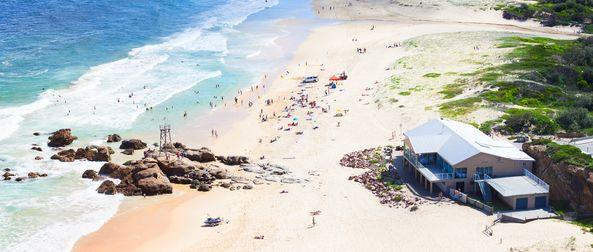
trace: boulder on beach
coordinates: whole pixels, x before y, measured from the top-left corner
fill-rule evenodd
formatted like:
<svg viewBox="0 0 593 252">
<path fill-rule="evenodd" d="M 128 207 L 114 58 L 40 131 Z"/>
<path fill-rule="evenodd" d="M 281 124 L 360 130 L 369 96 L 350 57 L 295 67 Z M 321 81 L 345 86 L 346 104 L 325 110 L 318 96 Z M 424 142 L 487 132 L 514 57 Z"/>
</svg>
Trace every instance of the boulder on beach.
<svg viewBox="0 0 593 252">
<path fill-rule="evenodd" d="M 210 183 L 211 182 L 215 180 L 215 179 L 208 171 L 202 170 L 194 170 L 190 172 L 185 176 L 187 177 L 197 181 Z"/>
<path fill-rule="evenodd" d="M 34 136 L 38 136 L 41 134 L 38 132 L 34 132 L 33 134 Z"/>
<path fill-rule="evenodd" d="M 142 149 L 147 148 L 147 144 L 142 141 L 138 139 L 130 139 L 128 140 L 123 140 L 119 148 L 122 149 L 131 149 L 138 150 Z"/>
<path fill-rule="evenodd" d="M 76 158 L 76 151 L 72 149 L 66 149 L 68 150 L 63 150 L 51 156 L 51 159 L 54 160 L 58 160 L 62 162 L 73 162 Z"/>
<path fill-rule="evenodd" d="M 171 183 L 178 184 L 190 184 L 192 183 L 192 179 L 186 177 L 172 176 L 168 178 Z"/>
<path fill-rule="evenodd" d="M 203 183 L 199 183 L 196 187 L 198 191 L 206 192 L 211 190 L 212 189 L 212 185 L 211 184 Z"/>
<path fill-rule="evenodd" d="M 120 135 L 116 134 L 112 134 L 107 136 L 107 142 L 109 143 L 116 142 L 120 142 L 122 139 Z"/>
<path fill-rule="evenodd" d="M 233 166 L 236 165 L 246 164 L 250 162 L 249 161 L 247 157 L 243 156 L 217 156 L 216 158 L 221 162 L 224 164 Z"/>
<path fill-rule="evenodd" d="M 48 145 L 50 147 L 63 147 L 70 144 L 75 140 L 77 139 L 77 137 L 72 135 L 71 133 L 71 129 L 60 129 L 60 130 L 53 132 L 51 136 L 47 139 L 49 140 Z"/>
<path fill-rule="evenodd" d="M 33 159 L 38 160 L 43 160 L 43 157 L 39 156 L 37 156 Z"/>
<path fill-rule="evenodd" d="M 200 162 L 203 163 L 216 161 L 216 158 L 214 154 L 207 148 L 202 148 L 198 150 L 189 150 L 185 151 L 185 157 L 192 161 Z"/>
<path fill-rule="evenodd" d="M 109 180 L 104 180 L 106 181 L 102 182 L 100 186 L 96 189 L 98 193 L 106 194 L 109 195 L 113 195 L 117 192 L 115 183 L 113 181 Z"/>
<path fill-rule="evenodd" d="M 210 168 L 209 171 L 210 175 L 217 179 L 227 179 L 228 177 L 228 175 L 227 170 L 218 168 Z"/>
<path fill-rule="evenodd" d="M 90 179 L 94 180 L 98 178 L 99 176 L 96 171 L 92 170 L 87 170 L 82 174 L 82 178 Z"/>
<path fill-rule="evenodd" d="M 31 150 L 33 150 L 41 152 L 42 150 L 42 148 L 38 146 L 35 146 L 31 147 Z"/>
</svg>

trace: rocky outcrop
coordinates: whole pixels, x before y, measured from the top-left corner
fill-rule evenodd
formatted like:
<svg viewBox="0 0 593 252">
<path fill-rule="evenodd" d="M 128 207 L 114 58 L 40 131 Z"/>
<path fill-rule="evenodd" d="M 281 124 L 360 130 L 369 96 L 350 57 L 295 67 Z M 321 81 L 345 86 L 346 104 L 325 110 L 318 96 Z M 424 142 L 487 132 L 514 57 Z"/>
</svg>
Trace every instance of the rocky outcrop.
<svg viewBox="0 0 593 252">
<path fill-rule="evenodd" d="M 176 184 L 190 184 L 192 183 L 192 179 L 186 177 L 172 176 L 170 177 L 169 178 L 170 182 Z"/>
<path fill-rule="evenodd" d="M 247 157 L 243 156 L 217 156 L 216 158 L 221 162 L 224 164 L 233 166 L 236 165 L 246 164 L 250 162 L 249 161 Z"/>
<path fill-rule="evenodd" d="M 194 150 L 186 150 L 185 153 L 185 157 L 192 161 L 200 162 L 203 163 L 216 161 L 216 158 L 214 154 L 207 148 L 200 148 L 202 149 Z"/>
<path fill-rule="evenodd" d="M 54 160 L 58 160 L 62 162 L 73 162 L 76 158 L 76 151 L 72 149 L 66 149 L 68 150 L 63 150 L 51 156 L 51 159 Z"/>
<path fill-rule="evenodd" d="M 72 143 L 73 141 L 77 139 L 77 137 L 72 135 L 71 133 L 71 129 L 61 129 L 57 131 L 52 133 L 52 135 L 47 139 L 49 139 L 48 146 L 51 147 L 63 147 L 68 145 Z"/>
<path fill-rule="evenodd" d="M 132 163 L 132 170 L 122 179 L 120 184 L 117 187 L 117 191 L 127 196 L 137 196 L 144 195 L 148 196 L 162 194 L 167 194 L 172 193 L 172 187 L 169 180 L 159 168 L 156 162 L 152 162 L 152 160 L 142 160 Z"/>
<path fill-rule="evenodd" d="M 91 145 L 84 148 L 78 148 L 77 150 L 71 149 L 63 150 L 53 155 L 50 159 L 58 160 L 62 162 L 73 162 L 74 160 L 78 160 L 85 159 L 89 161 L 94 161 L 109 162 L 111 159 L 110 155 L 115 152 L 109 147 Z"/>
<path fill-rule="evenodd" d="M 99 146 L 91 145 L 84 148 L 80 148 L 76 150 L 75 159 L 86 159 L 89 161 L 94 161 L 107 162 L 111 161 L 111 159 L 110 155 L 114 153 L 114 152 L 110 147 L 104 146 Z"/>
<path fill-rule="evenodd" d="M 97 192 L 100 193 L 110 195 L 114 195 L 117 191 L 116 186 L 114 182 L 110 180 L 105 180 L 105 181 L 101 183 L 101 185 L 97 188 Z"/>
<path fill-rule="evenodd" d="M 176 158 L 158 157 L 156 158 L 159 167 L 163 172 L 167 176 L 180 176 L 182 177 L 192 171 L 198 168 L 194 165 L 184 162 Z"/>
<path fill-rule="evenodd" d="M 568 202 L 572 208 L 581 214 L 593 214 L 593 171 L 580 167 L 564 163 L 555 163 L 547 154 L 545 145 L 540 145 L 524 144 L 523 148 L 526 153 L 536 160 L 533 171 L 534 174 L 550 185 L 550 192 L 549 196 L 551 201 L 562 202 Z"/>
<path fill-rule="evenodd" d="M 123 165 L 119 165 L 114 163 L 108 162 L 103 165 L 100 169 L 98 174 L 102 176 L 106 176 L 110 178 L 118 179 L 122 179 L 126 176 L 131 172 L 131 168 Z"/>
<path fill-rule="evenodd" d="M 31 150 L 33 150 L 41 152 L 42 150 L 42 148 L 38 146 L 35 146 L 31 147 Z"/>
<path fill-rule="evenodd" d="M 107 136 L 107 142 L 109 143 L 116 142 L 120 142 L 122 139 L 120 135 L 116 134 L 112 134 Z"/>
<path fill-rule="evenodd" d="M 142 149 L 147 148 L 147 144 L 138 139 L 132 139 L 128 140 L 123 140 L 119 148 L 122 149 L 129 149 L 138 150 Z"/>
</svg>

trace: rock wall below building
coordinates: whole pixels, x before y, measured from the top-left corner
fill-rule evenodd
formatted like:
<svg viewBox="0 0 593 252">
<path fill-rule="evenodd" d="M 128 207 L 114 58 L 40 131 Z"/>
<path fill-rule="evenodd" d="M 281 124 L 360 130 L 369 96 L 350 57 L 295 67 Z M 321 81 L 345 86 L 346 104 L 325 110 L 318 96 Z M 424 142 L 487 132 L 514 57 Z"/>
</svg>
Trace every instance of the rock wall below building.
<svg viewBox="0 0 593 252">
<path fill-rule="evenodd" d="M 550 200 L 557 202 L 568 202 L 571 207 L 579 214 L 587 215 L 593 213 L 593 171 L 580 167 L 564 163 L 554 163 L 547 154 L 547 146 L 543 145 L 538 145 L 524 144 L 523 149 L 527 154 L 536 160 L 533 170 L 533 173 L 550 185 Z"/>
</svg>

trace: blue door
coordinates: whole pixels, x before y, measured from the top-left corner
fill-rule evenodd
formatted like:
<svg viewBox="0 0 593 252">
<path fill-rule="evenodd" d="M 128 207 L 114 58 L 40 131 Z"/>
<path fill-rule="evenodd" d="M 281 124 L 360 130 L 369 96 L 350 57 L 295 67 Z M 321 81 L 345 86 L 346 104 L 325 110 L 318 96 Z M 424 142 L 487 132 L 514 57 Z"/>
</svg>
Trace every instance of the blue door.
<svg viewBox="0 0 593 252">
<path fill-rule="evenodd" d="M 535 208 L 543 208 L 547 207 L 547 196 L 539 196 L 535 198 Z"/>
<path fill-rule="evenodd" d="M 516 201 L 516 210 L 524 210 L 528 208 L 528 198 L 517 198 Z"/>
</svg>

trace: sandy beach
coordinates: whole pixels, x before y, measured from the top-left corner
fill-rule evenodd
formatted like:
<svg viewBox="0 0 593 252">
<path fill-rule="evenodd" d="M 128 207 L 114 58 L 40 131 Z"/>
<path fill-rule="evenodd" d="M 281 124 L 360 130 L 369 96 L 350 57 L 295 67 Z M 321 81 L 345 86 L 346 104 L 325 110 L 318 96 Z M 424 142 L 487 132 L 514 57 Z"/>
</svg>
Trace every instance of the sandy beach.
<svg viewBox="0 0 593 252">
<path fill-rule="evenodd" d="M 309 183 L 295 184 L 267 183 L 250 190 L 229 191 L 218 187 L 207 193 L 197 192 L 184 186 L 175 186 L 173 195 L 128 199 L 122 204 L 118 213 L 97 231 L 80 239 L 74 247 L 75 251 L 367 251 L 529 251 L 590 251 L 593 235 L 584 232 L 578 227 L 559 220 L 540 220 L 524 224 L 498 224 L 493 229 L 493 236 L 485 236 L 481 230 L 495 218 L 470 207 L 447 202 L 429 201 L 413 212 L 408 209 L 387 207 L 361 185 L 347 179 L 364 171 L 340 166 L 338 162 L 345 153 L 370 147 L 401 144 L 402 132 L 440 115 L 438 110 L 430 109 L 444 100 L 438 95 L 439 87 L 452 80 L 422 82 L 418 76 L 430 71 L 459 72 L 476 70 L 478 64 L 449 66 L 487 53 L 494 61 L 499 53 L 484 34 L 468 37 L 454 35 L 481 32 L 486 34 L 519 33 L 560 38 L 574 38 L 574 31 L 542 28 L 533 23 L 517 23 L 494 17 L 491 11 L 481 11 L 471 7 L 445 6 L 433 9 L 406 7 L 407 17 L 398 16 L 394 6 L 379 12 L 370 4 L 356 4 L 350 8 L 341 1 L 314 1 L 314 8 L 321 17 L 348 20 L 315 29 L 299 47 L 284 73 L 271 77 L 265 90 L 256 95 L 246 92 L 254 101 L 252 108 L 228 108 L 227 116 L 240 116 L 239 121 L 224 129 L 219 138 L 205 141 L 203 135 L 193 135 L 198 129 L 188 129 L 176 136 L 192 147 L 208 146 L 216 153 L 248 156 L 252 160 L 259 160 L 288 167 L 296 176 L 308 179 Z M 421 58 L 421 52 L 408 46 L 389 48 L 385 46 L 436 34 L 451 34 L 447 39 L 479 39 L 485 49 L 479 53 L 450 57 Z M 305 95 L 320 108 L 294 106 L 290 117 L 282 117 L 284 108 L 295 103 L 289 98 Z M 350 76 L 327 94 L 325 85 L 331 76 L 344 71 Z M 200 227 L 207 216 L 222 216 L 229 222 L 216 228 Z M 387 92 L 393 76 L 398 74 L 409 77 L 392 93 Z M 413 60 L 415 72 L 396 67 L 399 59 Z M 312 85 L 299 86 L 300 80 L 307 76 L 319 76 L 320 82 Z M 473 44 L 452 41 L 451 50 L 462 52 Z M 425 87 L 404 96 L 392 95 L 419 86 Z M 284 130 L 294 117 L 299 117 L 298 124 L 289 131 Z M 310 212 L 320 211 L 313 226 Z M 260 122 L 261 111 L 270 118 L 266 122 Z M 328 6 L 340 6 L 331 12 L 325 12 Z M 265 99 L 274 99 L 273 105 L 265 105 Z M 357 48 L 365 48 L 366 53 L 357 53 Z M 333 116 L 339 112 L 346 112 L 343 117 Z M 489 112 L 480 114 L 486 121 Z M 327 108 L 329 113 L 322 113 L 321 108 Z M 262 234 L 265 239 L 253 239 Z M 472 16 L 458 15 L 467 12 Z"/>
</svg>

